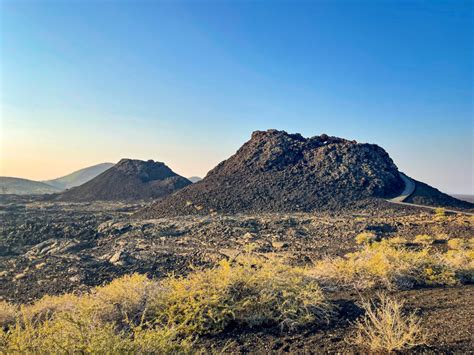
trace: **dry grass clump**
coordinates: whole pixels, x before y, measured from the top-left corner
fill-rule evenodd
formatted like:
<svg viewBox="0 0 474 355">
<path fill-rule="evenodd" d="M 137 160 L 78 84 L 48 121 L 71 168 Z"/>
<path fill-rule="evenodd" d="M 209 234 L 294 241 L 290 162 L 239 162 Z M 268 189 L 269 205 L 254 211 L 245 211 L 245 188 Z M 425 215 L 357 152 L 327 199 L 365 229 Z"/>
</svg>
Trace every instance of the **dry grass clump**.
<svg viewBox="0 0 474 355">
<path fill-rule="evenodd" d="M 424 234 L 415 236 L 413 242 L 415 244 L 420 244 L 426 246 L 433 244 L 434 240 L 430 235 L 429 235 Z"/>
<path fill-rule="evenodd" d="M 448 240 L 447 244 L 450 249 L 457 250 L 461 250 L 466 248 L 467 246 L 468 248 L 468 243 L 464 240 L 460 238 L 455 238 Z"/>
<path fill-rule="evenodd" d="M 316 281 L 305 273 L 304 269 L 287 266 L 280 262 L 266 261 L 246 256 L 238 258 L 234 264 L 222 260 L 216 268 L 192 274 L 186 278 L 169 278 L 163 284 L 164 291 L 158 304 L 159 321 L 167 326 L 174 327 L 186 334 L 213 334 L 221 331 L 231 322 L 246 326 L 252 327 L 264 324 L 277 325 L 283 328 L 293 328 L 317 321 L 326 320 L 331 313 L 331 308 Z"/>
<path fill-rule="evenodd" d="M 458 279 L 463 283 L 474 283 L 474 250 L 470 249 L 463 249 L 461 250 L 450 250 L 443 254 L 443 258 L 444 262 L 450 266 L 455 272 L 457 280 Z"/>
<path fill-rule="evenodd" d="M 291 267 L 277 261 L 267 261 L 246 255 L 233 262 L 222 261 L 213 269 L 195 271 L 186 277 L 169 277 L 160 282 L 149 279 L 145 276 L 136 274 L 120 278 L 105 286 L 95 288 L 89 293 L 81 295 L 46 296 L 32 305 L 23 306 L 9 318 L 7 311 L 3 312 L 6 326 L 0 332 L 0 352 L 67 353 L 121 353 L 128 352 L 191 353 L 194 337 L 199 334 L 216 334 L 232 323 L 251 327 L 265 324 L 291 328 L 325 320 L 331 315 L 331 309 L 316 281 L 305 273 L 304 269 Z M 5 310 L 10 308 L 2 303 Z"/>
<path fill-rule="evenodd" d="M 361 244 L 369 244 L 375 241 L 376 239 L 376 235 L 370 232 L 363 232 L 359 234 L 355 237 L 355 239 L 356 243 L 360 245 Z"/>
<path fill-rule="evenodd" d="M 446 210 L 443 208 L 436 208 L 435 211 L 435 220 L 442 220 L 446 219 Z"/>
<path fill-rule="evenodd" d="M 2 300 L 1 302 L 0 300 L 0 328 L 1 328 L 8 325 L 9 324 L 14 322 L 18 311 L 18 308 L 14 305 Z"/>
<path fill-rule="evenodd" d="M 105 286 L 95 288 L 90 293 L 82 295 L 67 294 L 60 296 L 46 296 L 31 305 L 21 306 L 14 323 L 4 329 L 1 335 L 0 352 L 41 353 L 104 353 L 149 352 L 169 353 L 173 351 L 188 352 L 192 343 L 187 337 L 180 337 L 174 329 L 164 329 L 147 320 L 149 303 L 159 288 L 159 283 L 148 279 L 143 275 L 135 274 L 118 279 Z"/>
<path fill-rule="evenodd" d="M 387 242 L 393 245 L 404 245 L 408 243 L 407 239 L 403 237 L 398 236 L 396 237 L 392 237 L 394 238 L 387 239 Z"/>
<path fill-rule="evenodd" d="M 363 301 L 363 307 L 365 311 L 364 317 L 355 323 L 356 329 L 356 334 L 352 340 L 353 343 L 360 346 L 376 352 L 384 351 L 407 350 L 416 346 L 426 343 L 426 336 L 421 325 L 421 319 L 414 313 L 404 313 L 403 310 L 404 303 L 381 294 L 377 302 Z"/>
<path fill-rule="evenodd" d="M 460 258 L 458 263 L 450 261 L 451 256 L 437 252 L 429 248 L 424 248 L 420 250 L 412 250 L 401 246 L 397 246 L 386 240 L 364 245 L 360 251 L 348 254 L 344 257 L 331 258 L 318 262 L 310 272 L 314 276 L 325 285 L 335 287 L 352 287 L 358 289 L 363 289 L 375 287 L 380 287 L 390 289 L 408 289 L 415 286 L 434 285 L 453 285 L 466 280 L 465 274 L 473 271 L 472 255 L 467 253 L 464 258 Z"/>
</svg>

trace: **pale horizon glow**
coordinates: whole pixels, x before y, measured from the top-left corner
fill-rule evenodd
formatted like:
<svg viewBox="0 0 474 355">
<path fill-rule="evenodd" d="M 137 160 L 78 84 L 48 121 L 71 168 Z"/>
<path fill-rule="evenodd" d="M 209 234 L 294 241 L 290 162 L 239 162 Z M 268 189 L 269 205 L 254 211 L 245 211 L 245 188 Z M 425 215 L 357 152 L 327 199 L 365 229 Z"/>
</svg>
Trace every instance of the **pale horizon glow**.
<svg viewBox="0 0 474 355">
<path fill-rule="evenodd" d="M 25 1 L 3 0 L 0 6 L 0 175 L 39 180 L 54 179 L 95 164 L 118 161 L 122 158 L 162 161 L 180 175 L 204 177 L 209 170 L 232 155 L 256 130 L 279 129 L 309 137 L 323 133 L 380 145 L 388 152 L 400 170 L 447 193 L 474 194 L 473 42 L 473 2 L 427 2 L 327 1 L 308 2 L 182 1 L 109 1 L 91 0 L 72 2 L 63 0 Z"/>
</svg>

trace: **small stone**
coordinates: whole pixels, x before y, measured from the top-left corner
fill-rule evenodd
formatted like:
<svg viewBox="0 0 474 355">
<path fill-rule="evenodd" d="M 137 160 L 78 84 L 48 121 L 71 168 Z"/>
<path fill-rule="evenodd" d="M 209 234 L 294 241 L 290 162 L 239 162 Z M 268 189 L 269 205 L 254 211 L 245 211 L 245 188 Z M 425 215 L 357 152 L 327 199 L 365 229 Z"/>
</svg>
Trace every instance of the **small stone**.
<svg viewBox="0 0 474 355">
<path fill-rule="evenodd" d="M 287 242 L 277 241 L 273 241 L 272 243 L 272 247 L 276 249 L 283 249 L 288 247 L 289 246 Z"/>
<path fill-rule="evenodd" d="M 46 264 L 46 262 L 42 262 L 40 263 L 35 265 L 35 268 L 38 269 L 38 270 L 43 268 Z"/>
<path fill-rule="evenodd" d="M 17 280 L 22 279 L 26 277 L 26 273 L 20 273 L 14 276 L 14 280 Z"/>
<path fill-rule="evenodd" d="M 117 264 L 119 263 L 122 252 L 122 250 L 120 250 L 116 252 L 109 260 L 109 262 L 113 264 Z"/>
<path fill-rule="evenodd" d="M 69 277 L 69 281 L 74 282 L 78 282 L 80 281 L 80 277 L 78 275 L 74 275 L 74 276 Z"/>
</svg>

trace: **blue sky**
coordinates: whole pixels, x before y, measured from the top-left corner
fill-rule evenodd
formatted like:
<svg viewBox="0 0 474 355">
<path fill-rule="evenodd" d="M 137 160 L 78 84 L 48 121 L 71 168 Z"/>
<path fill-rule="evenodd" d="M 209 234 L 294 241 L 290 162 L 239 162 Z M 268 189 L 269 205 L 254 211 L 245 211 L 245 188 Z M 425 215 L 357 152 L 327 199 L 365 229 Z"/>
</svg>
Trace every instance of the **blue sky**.
<svg viewBox="0 0 474 355">
<path fill-rule="evenodd" d="M 235 152 L 254 130 L 276 128 L 311 136 L 323 133 L 379 144 L 387 150 L 401 170 L 444 191 L 458 193 L 474 193 L 473 52 L 473 2 L 459 1 L 152 1 L 50 1 L 0 0 L 1 56 L 1 174 L 36 179 L 52 178 L 94 163 L 118 160 L 123 157 L 161 160 L 185 176 L 202 175 Z"/>
</svg>

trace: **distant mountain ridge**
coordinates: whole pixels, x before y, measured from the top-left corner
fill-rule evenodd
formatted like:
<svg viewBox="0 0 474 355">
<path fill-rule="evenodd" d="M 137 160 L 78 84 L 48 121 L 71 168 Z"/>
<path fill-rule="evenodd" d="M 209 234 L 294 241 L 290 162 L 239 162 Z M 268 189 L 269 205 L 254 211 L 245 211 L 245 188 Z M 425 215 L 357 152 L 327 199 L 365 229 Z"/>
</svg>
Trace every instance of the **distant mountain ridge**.
<svg viewBox="0 0 474 355">
<path fill-rule="evenodd" d="M 172 193 L 188 185 L 193 184 L 189 180 L 177 174 L 162 162 L 156 162 L 152 160 L 147 161 L 127 159 L 122 159 L 115 165 L 84 184 L 65 191 L 57 196 L 56 200 L 67 201 L 89 201 L 102 200 L 106 201 L 121 200 L 132 200 L 159 199 Z"/>
<path fill-rule="evenodd" d="M 64 190 L 81 185 L 86 182 L 94 178 L 116 164 L 106 162 L 108 163 L 102 163 L 78 170 L 72 173 L 59 178 L 54 179 L 50 180 L 42 181 L 44 183 L 57 188 L 61 190 Z"/>
<path fill-rule="evenodd" d="M 20 195 L 47 194 L 59 192 L 62 190 L 60 189 L 42 182 L 25 179 L 21 178 L 11 177 L 0 177 L 0 194 L 13 194 Z"/>
<path fill-rule="evenodd" d="M 202 180 L 202 178 L 197 176 L 191 176 L 193 177 L 189 177 L 188 180 L 189 180 L 193 183 L 194 183 L 198 182 Z"/>
<path fill-rule="evenodd" d="M 457 199 L 464 201 L 471 202 L 469 203 L 474 203 L 474 195 L 464 194 L 452 194 L 451 196 Z"/>
<path fill-rule="evenodd" d="M 95 177 L 115 165 L 112 163 L 103 163 L 84 168 L 59 178 L 43 181 L 37 181 L 28 179 L 13 177 L 0 177 L 0 194 L 34 195 L 39 194 L 48 194 L 57 193 L 73 187 L 79 186 Z"/>
</svg>

